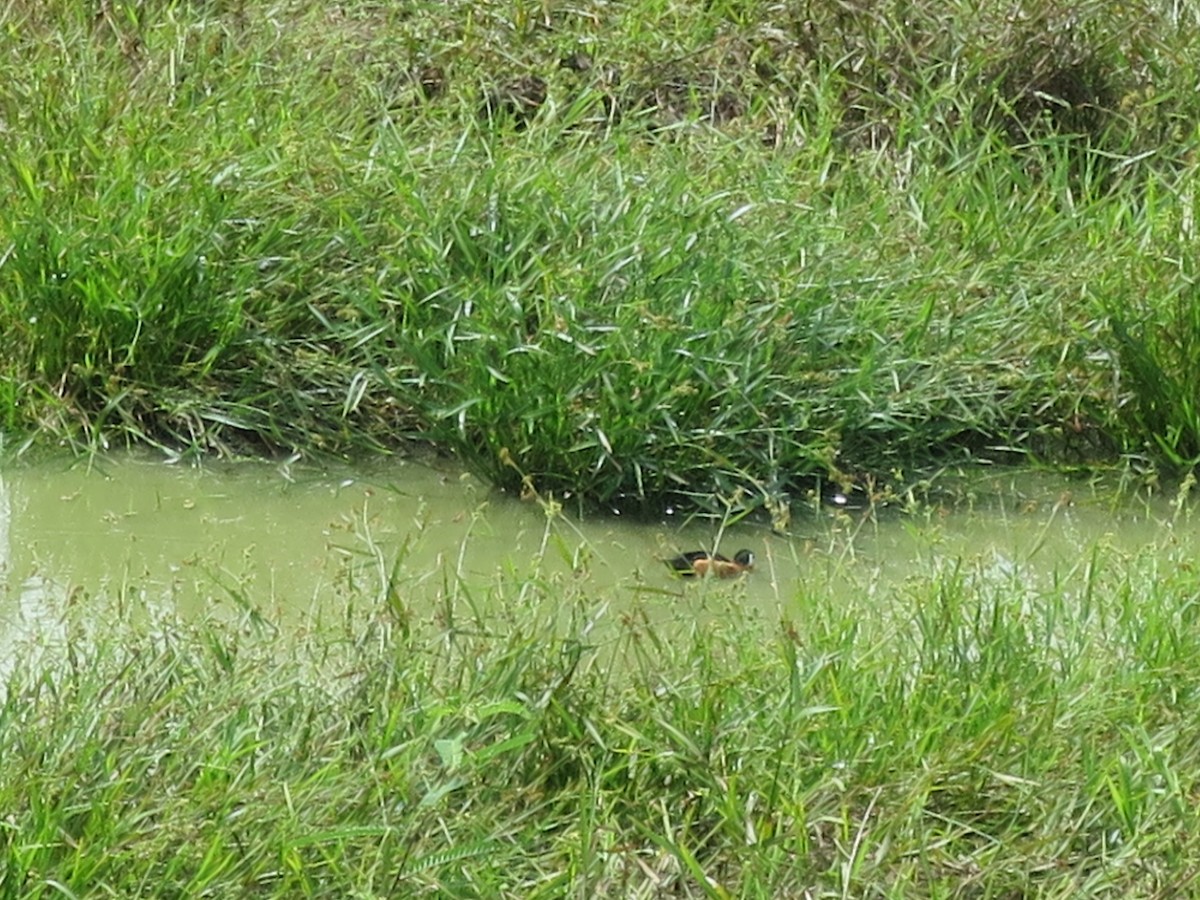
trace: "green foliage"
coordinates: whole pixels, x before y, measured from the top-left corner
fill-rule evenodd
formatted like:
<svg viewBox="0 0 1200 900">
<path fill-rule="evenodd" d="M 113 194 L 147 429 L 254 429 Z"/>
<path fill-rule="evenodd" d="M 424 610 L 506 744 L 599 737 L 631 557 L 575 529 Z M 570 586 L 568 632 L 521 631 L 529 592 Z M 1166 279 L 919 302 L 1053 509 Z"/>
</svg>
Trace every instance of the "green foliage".
<svg viewBox="0 0 1200 900">
<path fill-rule="evenodd" d="M 1200 330 L 1200 298 L 1189 262 L 1182 267 L 1186 271 L 1172 272 L 1172 280 L 1161 285 L 1162 293 L 1151 300 L 1125 306 L 1111 304 L 1110 323 L 1124 377 L 1133 399 L 1126 413 L 1150 445 L 1147 449 L 1177 468 L 1190 469 L 1200 462 Z"/>
<path fill-rule="evenodd" d="M 1197 850 L 1200 749 L 1188 711 L 1200 686 L 1196 574 L 1178 563 L 1096 549 L 1076 567 L 1037 587 L 1020 573 L 962 560 L 911 578 L 887 594 L 835 599 L 824 587 L 786 599 L 781 625 L 748 616 L 736 589 L 702 592 L 703 622 L 691 610 L 671 620 L 637 599 L 613 622 L 585 589 L 536 579 L 505 578 L 484 617 L 465 584 L 446 583 L 435 615 L 397 621 L 339 613 L 338 622 L 286 636 L 242 623 L 85 628 L 78 606 L 62 613 L 66 642 L 11 656 L 0 709 L 0 803 L 6 811 L 0 838 L 0 893 L 31 898 L 102 892 L 118 896 L 389 896 L 427 893 L 499 897 L 624 896 L 666 890 L 683 897 L 962 896 L 965 879 L 980 896 L 1150 895 L 1186 891 Z"/>
<path fill-rule="evenodd" d="M 673 497 L 711 509 L 784 505 L 818 480 L 892 479 L 941 461 L 1016 452 L 1084 463 L 1147 444 L 1171 464 L 1196 458 L 1194 400 L 1187 392 L 1185 300 L 1150 238 L 1167 238 L 1185 260 L 1194 181 L 1196 24 L 1190 11 L 1151 4 L 799 4 L 723 3 L 586 4 L 574 11 L 537 3 L 323 4 L 103 4 L 95 17 L 68 4 L 9 4 L 0 23 L 13 39 L 3 52 L 5 149 L 0 316 L 5 428 L 74 442 L 149 441 L 176 449 L 302 448 L 344 453 L 432 442 L 505 487 L 532 486 L 594 504 L 657 508 Z M 1165 289 L 1143 295 L 1138 280 L 1150 272 Z"/>
</svg>

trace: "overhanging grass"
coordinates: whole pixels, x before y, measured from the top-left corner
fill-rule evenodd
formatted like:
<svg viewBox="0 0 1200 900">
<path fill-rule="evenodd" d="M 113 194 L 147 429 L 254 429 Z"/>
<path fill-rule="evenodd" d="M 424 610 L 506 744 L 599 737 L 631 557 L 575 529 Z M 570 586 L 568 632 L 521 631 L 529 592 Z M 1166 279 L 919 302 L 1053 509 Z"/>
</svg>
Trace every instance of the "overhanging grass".
<svg viewBox="0 0 1200 900">
<path fill-rule="evenodd" d="M 72 631 L 72 644 L 13 670 L 0 711 L 2 891 L 29 897 L 106 892 L 122 896 L 386 896 L 424 892 L 502 897 L 610 896 L 669 890 L 682 896 L 783 897 L 812 893 L 886 897 L 1171 895 L 1189 892 L 1195 872 L 1200 750 L 1191 721 L 1200 646 L 1193 571 L 1099 548 L 1045 588 L 966 562 L 909 581 L 887 597 L 848 603 L 811 592 L 795 598 L 780 626 L 729 612 L 696 625 L 653 624 L 638 605 L 613 624 L 590 602 L 535 582 L 512 581 L 487 621 L 470 612 L 470 597 L 452 590 L 435 624 L 354 621 L 279 642 L 227 624 L 167 625 L 152 635 L 120 625 Z M 563 601 L 572 604 L 577 624 L 553 626 Z M 737 603 L 717 592 L 708 604 Z"/>
<path fill-rule="evenodd" d="M 187 449 L 305 448 L 344 453 L 432 442 L 504 487 L 522 484 L 600 504 L 657 506 L 674 495 L 717 510 L 732 502 L 782 507 L 816 480 L 871 476 L 902 483 L 913 466 L 1012 452 L 1094 463 L 1130 451 L 1183 467 L 1198 453 L 1187 358 L 1196 324 L 1184 314 L 1192 232 L 1196 103 L 1190 66 L 1196 29 L 1154 4 L 1026 8 L 1024 16 L 963 2 L 848 9 L 841 16 L 758 4 L 598 6 L 569 12 L 510 4 L 432 4 L 401 11 L 368 4 L 106 6 L 95 20 L 69 5 L 9 6 L 8 30 L 30 36 L 3 61 L 9 86 L 4 265 L 0 269 L 6 428 L 94 444 L 120 439 Z"/>
</svg>

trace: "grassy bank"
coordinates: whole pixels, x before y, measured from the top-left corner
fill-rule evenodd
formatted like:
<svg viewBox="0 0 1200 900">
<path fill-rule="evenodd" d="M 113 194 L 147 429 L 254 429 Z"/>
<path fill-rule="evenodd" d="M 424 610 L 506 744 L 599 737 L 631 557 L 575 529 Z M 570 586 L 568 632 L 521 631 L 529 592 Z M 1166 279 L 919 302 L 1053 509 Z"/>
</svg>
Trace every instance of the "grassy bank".
<svg viewBox="0 0 1200 900">
<path fill-rule="evenodd" d="M 453 453 L 497 484 L 574 495 L 589 503 L 661 506 L 665 498 L 782 510 L 817 479 L 867 478 L 903 485 L 911 472 L 945 460 L 1031 453 L 1059 463 L 1106 463 L 1123 454 L 1184 468 L 1200 455 L 1195 397 L 1194 192 L 1200 26 L 1175 4 L 927 2 L 835 5 L 748 2 L 340 4 L 240 2 L 8 4 L 0 20 L 11 39 L 1 57 L 7 213 L 0 227 L 0 422 L 7 434 L 90 445 L 130 441 L 186 450 L 307 449 L 359 454 L 424 442 Z"/>
<path fill-rule="evenodd" d="M 653 896 L 710 897 L 1177 897 L 1196 893 L 1200 747 L 1192 720 L 1200 646 L 1194 570 L 1097 549 L 1044 590 L 981 565 L 962 564 L 910 579 L 888 596 L 836 603 L 816 593 L 799 596 L 777 624 L 738 615 L 736 589 L 709 592 L 712 622 L 700 629 L 688 617 L 655 626 L 636 604 L 614 622 L 595 601 L 515 581 L 486 621 L 471 614 L 469 596 L 453 590 L 434 618 L 354 617 L 285 641 L 233 624 L 164 625 L 151 634 L 63 614 L 70 648 L 24 659 L 8 677 L 0 713 L 0 894 L 11 896 L 473 897 Z M 574 603 L 574 625 L 559 624 L 562 602 Z"/>
</svg>

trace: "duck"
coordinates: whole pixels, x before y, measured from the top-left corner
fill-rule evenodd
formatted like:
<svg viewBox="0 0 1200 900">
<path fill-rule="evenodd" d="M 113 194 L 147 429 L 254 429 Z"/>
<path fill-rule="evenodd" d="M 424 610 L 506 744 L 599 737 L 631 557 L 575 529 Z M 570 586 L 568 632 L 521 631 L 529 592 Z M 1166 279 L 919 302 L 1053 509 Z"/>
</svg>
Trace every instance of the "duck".
<svg viewBox="0 0 1200 900">
<path fill-rule="evenodd" d="M 750 550 L 742 549 L 737 552 L 732 559 L 720 554 L 712 554 L 703 550 L 686 552 L 664 561 L 672 570 L 684 578 L 702 577 L 710 573 L 719 578 L 731 578 L 752 570 L 755 562 L 755 556 Z"/>
</svg>

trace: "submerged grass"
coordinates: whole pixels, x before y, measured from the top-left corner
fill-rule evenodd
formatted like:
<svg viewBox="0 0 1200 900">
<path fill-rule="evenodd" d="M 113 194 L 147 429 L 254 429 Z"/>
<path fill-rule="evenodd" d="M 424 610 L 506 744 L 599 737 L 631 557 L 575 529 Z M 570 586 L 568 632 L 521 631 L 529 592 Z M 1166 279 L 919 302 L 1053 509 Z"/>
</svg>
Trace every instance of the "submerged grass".
<svg viewBox="0 0 1200 900">
<path fill-rule="evenodd" d="M 0 22 L 13 39 L 0 57 L 8 214 L 0 225 L 3 427 L 93 446 L 128 440 L 182 450 L 307 449 L 341 453 L 434 443 L 501 485 L 577 496 L 588 504 L 658 507 L 672 497 L 722 512 L 731 504 L 780 509 L 817 480 L 905 482 L 913 469 L 950 459 L 1032 453 L 1057 462 L 1105 462 L 1122 452 L 1185 468 L 1199 455 L 1192 372 L 1197 323 L 1187 315 L 1194 225 L 1197 25 L 1179 4 L 894 3 L 824 7 L 801 3 L 510 4 L 506 3 L 287 3 L 8 3 Z"/>
<path fill-rule="evenodd" d="M 888 597 L 843 604 L 816 593 L 801 594 L 777 626 L 728 612 L 703 625 L 655 624 L 636 606 L 615 623 L 580 596 L 567 626 L 538 582 L 511 581 L 500 616 L 482 621 L 461 591 L 434 621 L 353 620 L 285 641 L 227 624 L 165 624 L 154 633 L 109 627 L 12 668 L 0 712 L 1 893 L 13 896 L 447 896 L 952 897 L 1184 896 L 1196 892 L 1200 745 L 1191 722 L 1200 639 L 1195 572 L 1098 548 L 1061 579 L 1036 590 L 1015 576 L 961 564 L 908 581 Z"/>
</svg>

